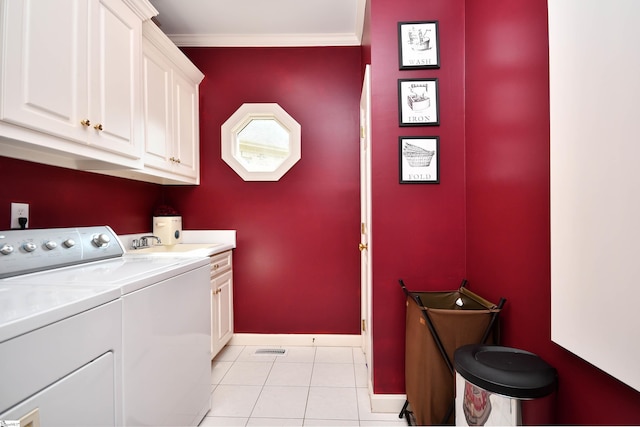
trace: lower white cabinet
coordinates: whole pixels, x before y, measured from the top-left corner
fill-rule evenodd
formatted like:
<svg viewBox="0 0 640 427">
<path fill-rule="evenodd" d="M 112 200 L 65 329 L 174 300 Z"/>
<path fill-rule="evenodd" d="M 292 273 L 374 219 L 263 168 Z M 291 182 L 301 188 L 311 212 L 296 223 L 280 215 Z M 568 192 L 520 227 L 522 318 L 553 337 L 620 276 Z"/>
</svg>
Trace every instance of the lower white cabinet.
<svg viewBox="0 0 640 427">
<path fill-rule="evenodd" d="M 229 341 L 233 335 L 233 286 L 232 263 L 232 250 L 211 256 L 211 298 L 212 340 L 211 345 L 212 359 Z"/>
</svg>

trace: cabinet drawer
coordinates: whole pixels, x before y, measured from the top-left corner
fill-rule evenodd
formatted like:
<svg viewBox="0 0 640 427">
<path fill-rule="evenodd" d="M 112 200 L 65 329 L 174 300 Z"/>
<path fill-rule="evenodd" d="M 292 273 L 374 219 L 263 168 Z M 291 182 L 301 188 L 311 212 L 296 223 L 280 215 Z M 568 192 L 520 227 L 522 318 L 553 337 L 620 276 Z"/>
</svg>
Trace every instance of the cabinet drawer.
<svg viewBox="0 0 640 427">
<path fill-rule="evenodd" d="M 231 269 L 232 263 L 232 250 L 211 256 L 211 277 L 213 278 L 221 273 Z"/>
</svg>

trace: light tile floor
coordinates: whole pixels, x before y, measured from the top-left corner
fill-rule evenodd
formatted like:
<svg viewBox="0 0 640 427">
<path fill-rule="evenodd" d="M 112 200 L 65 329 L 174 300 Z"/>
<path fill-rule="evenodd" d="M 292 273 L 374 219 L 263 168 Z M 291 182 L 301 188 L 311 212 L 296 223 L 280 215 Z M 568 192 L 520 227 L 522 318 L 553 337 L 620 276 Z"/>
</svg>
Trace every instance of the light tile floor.
<svg viewBox="0 0 640 427">
<path fill-rule="evenodd" d="M 367 368 L 362 350 L 356 347 L 286 347 L 287 352 L 285 356 L 256 355 L 254 350 L 266 347 L 237 346 L 226 346 L 216 357 L 212 363 L 212 408 L 199 426 L 407 426 L 406 421 L 399 418 L 397 413 L 371 413 L 367 387 Z"/>
</svg>

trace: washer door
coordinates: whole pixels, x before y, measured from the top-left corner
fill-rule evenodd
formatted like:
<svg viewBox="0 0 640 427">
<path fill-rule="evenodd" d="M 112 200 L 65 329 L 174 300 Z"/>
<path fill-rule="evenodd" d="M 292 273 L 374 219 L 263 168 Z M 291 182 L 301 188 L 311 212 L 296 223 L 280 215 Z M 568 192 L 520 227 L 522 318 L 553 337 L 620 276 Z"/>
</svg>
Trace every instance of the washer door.
<svg viewBox="0 0 640 427">
<path fill-rule="evenodd" d="M 115 388 L 114 353 L 108 352 L 45 388 L 31 397 L 0 415 L 0 420 L 18 420 L 30 417 L 32 421 L 39 418 L 40 425 L 55 427 L 73 427 L 116 426 L 116 411 L 114 398 Z M 39 425 L 34 422 L 33 427 Z"/>
</svg>

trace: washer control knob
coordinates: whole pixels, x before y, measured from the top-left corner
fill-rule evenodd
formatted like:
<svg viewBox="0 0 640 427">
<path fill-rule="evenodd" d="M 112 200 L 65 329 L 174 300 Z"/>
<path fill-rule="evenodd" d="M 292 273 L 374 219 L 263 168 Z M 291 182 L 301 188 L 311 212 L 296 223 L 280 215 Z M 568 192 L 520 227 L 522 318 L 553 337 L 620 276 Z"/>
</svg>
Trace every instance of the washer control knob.
<svg viewBox="0 0 640 427">
<path fill-rule="evenodd" d="M 107 247 L 110 242 L 110 238 L 107 234 L 101 233 L 102 234 L 98 234 L 93 237 L 93 242 L 95 246 L 100 247 Z"/>
<path fill-rule="evenodd" d="M 4 255 L 8 255 L 12 253 L 14 250 L 13 246 L 12 246 L 8 244 L 4 244 L 1 248 L 0 246 L 0 253 Z"/>
<path fill-rule="evenodd" d="M 56 242 L 54 241 L 48 241 L 46 242 L 45 243 L 45 247 L 50 250 L 52 250 L 56 248 L 58 246 Z"/>
<path fill-rule="evenodd" d="M 35 243 L 31 242 L 27 242 L 23 244 L 22 248 L 27 252 L 31 252 L 35 251 L 37 247 Z"/>
<path fill-rule="evenodd" d="M 76 245 L 75 241 L 73 239 L 69 238 L 64 241 L 63 244 L 66 248 L 70 248 Z"/>
</svg>

